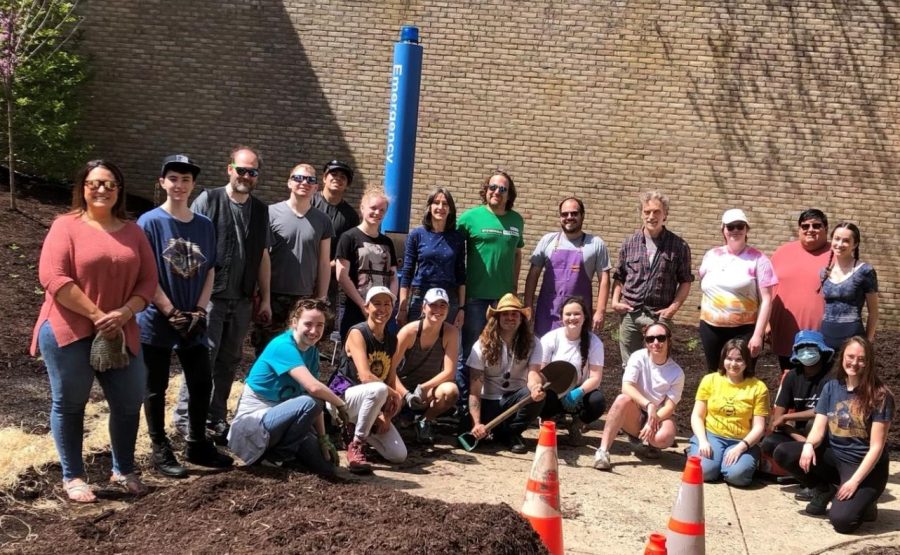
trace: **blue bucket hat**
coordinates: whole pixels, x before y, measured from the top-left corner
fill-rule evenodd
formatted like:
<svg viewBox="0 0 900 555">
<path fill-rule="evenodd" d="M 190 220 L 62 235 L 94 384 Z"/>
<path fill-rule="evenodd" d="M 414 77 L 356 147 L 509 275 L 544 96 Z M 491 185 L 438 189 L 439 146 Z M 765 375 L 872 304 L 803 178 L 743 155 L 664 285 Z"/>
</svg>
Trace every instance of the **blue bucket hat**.
<svg viewBox="0 0 900 555">
<path fill-rule="evenodd" d="M 792 364 L 798 365 L 801 363 L 797 357 L 799 348 L 810 345 L 817 347 L 822 355 L 822 360 L 826 362 L 830 360 L 834 353 L 834 350 L 827 346 L 821 333 L 815 330 L 799 330 L 795 336 L 794 343 L 792 349 L 792 355 L 790 359 Z"/>
</svg>

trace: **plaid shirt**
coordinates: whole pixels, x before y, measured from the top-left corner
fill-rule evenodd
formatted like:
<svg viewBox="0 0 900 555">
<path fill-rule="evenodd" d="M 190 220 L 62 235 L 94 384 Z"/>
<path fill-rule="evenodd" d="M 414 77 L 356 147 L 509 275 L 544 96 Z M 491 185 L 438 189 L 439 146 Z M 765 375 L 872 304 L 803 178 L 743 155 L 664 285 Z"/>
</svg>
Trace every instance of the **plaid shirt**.
<svg viewBox="0 0 900 555">
<path fill-rule="evenodd" d="M 621 244 L 618 260 L 612 279 L 623 283 L 621 300 L 635 308 L 662 309 L 669 306 L 673 302 L 679 285 L 686 282 L 693 282 L 695 278 L 691 271 L 691 255 L 689 245 L 677 235 L 664 228 L 661 234 L 656 240 L 657 252 L 651 265 L 647 255 L 645 234 L 641 228 Z"/>
</svg>

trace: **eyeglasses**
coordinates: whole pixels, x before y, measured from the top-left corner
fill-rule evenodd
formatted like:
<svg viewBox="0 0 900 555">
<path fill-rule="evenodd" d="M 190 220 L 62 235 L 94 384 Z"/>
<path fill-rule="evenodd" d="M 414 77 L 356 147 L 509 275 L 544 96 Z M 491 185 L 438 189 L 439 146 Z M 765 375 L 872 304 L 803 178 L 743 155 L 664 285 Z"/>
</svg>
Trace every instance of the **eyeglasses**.
<svg viewBox="0 0 900 555">
<path fill-rule="evenodd" d="M 294 182 L 299 184 L 305 182 L 312 184 L 317 184 L 317 180 L 316 176 L 309 176 L 298 174 L 290 175 L 290 179 Z"/>
<path fill-rule="evenodd" d="M 582 214 L 578 211 L 571 211 L 569 212 L 560 212 L 560 214 L 559 214 L 561 218 L 567 218 L 571 217 L 574 218 L 579 216 Z"/>
<path fill-rule="evenodd" d="M 817 222 L 815 223 L 804 223 L 800 224 L 800 228 L 805 231 L 811 230 L 821 230 L 824 226 L 824 224 Z"/>
<path fill-rule="evenodd" d="M 112 180 L 87 180 L 83 183 L 89 190 L 94 191 L 98 190 L 102 186 L 108 191 L 114 191 L 118 189 L 119 185 L 116 181 Z"/>
<path fill-rule="evenodd" d="M 504 380 L 502 384 L 502 388 L 505 389 L 509 388 L 511 374 L 508 370 L 503 374 L 502 379 Z"/>
<path fill-rule="evenodd" d="M 746 224 L 742 222 L 737 222 L 739 223 L 736 223 L 726 224 L 725 228 L 729 231 L 742 231 L 746 229 Z"/>
<path fill-rule="evenodd" d="M 238 175 L 242 177 L 246 175 L 252 178 L 258 177 L 260 171 L 256 168 L 251 168 L 241 167 L 231 163 L 230 165 Z"/>
<path fill-rule="evenodd" d="M 496 191 L 502 194 L 506 193 L 509 189 L 505 186 L 493 184 L 491 184 L 487 187 L 489 191 L 494 192 Z"/>
<path fill-rule="evenodd" d="M 664 334 L 660 335 L 653 335 L 645 336 L 644 339 L 645 343 L 650 344 L 655 342 L 664 343 L 668 340 L 668 336 Z"/>
</svg>

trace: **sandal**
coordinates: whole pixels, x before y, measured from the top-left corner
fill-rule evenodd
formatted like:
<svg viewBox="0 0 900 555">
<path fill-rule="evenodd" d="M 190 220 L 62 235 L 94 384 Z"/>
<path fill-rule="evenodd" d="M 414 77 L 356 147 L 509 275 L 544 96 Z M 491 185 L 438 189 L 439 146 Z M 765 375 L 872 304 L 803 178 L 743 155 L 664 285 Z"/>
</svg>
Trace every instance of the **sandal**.
<svg viewBox="0 0 900 555">
<path fill-rule="evenodd" d="M 122 487 L 126 492 L 138 497 L 142 496 L 148 493 L 148 488 L 142 482 L 135 473 L 131 473 L 123 475 L 114 473 L 110 479 L 110 484 Z"/>
<path fill-rule="evenodd" d="M 67 481 L 63 480 L 63 486 L 69 500 L 78 503 L 93 503 L 97 502 L 97 499 L 93 492 L 91 487 L 81 478 L 75 478 Z"/>
</svg>

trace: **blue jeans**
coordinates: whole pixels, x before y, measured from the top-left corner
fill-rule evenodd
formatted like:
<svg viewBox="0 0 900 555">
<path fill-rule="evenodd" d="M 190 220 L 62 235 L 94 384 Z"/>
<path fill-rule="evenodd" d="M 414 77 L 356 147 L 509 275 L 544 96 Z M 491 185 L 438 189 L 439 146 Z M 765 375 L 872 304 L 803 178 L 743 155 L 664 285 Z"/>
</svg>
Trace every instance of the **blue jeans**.
<svg viewBox="0 0 900 555">
<path fill-rule="evenodd" d="M 461 333 L 461 346 L 455 380 L 460 393 L 459 400 L 460 407 L 468 407 L 469 383 L 469 377 L 466 362 L 473 346 L 487 323 L 487 317 L 486 313 L 489 306 L 496 306 L 497 299 L 467 299 L 464 311 L 464 321 Z"/>
<path fill-rule="evenodd" d="M 49 322 L 45 320 L 39 331 L 39 348 L 48 372 L 52 400 L 50 418 L 51 430 L 61 462 L 63 479 L 68 480 L 85 476 L 82 453 L 84 430 L 84 412 L 95 376 L 99 382 L 108 403 L 110 412 L 109 425 L 113 472 L 122 475 L 134 472 L 134 453 L 141 407 L 146 387 L 146 370 L 141 354 L 130 358 L 129 364 L 126 368 L 95 372 L 89 362 L 93 337 L 82 339 L 63 347 L 59 346 Z"/>
<path fill-rule="evenodd" d="M 251 298 L 243 299 L 212 299 L 208 306 L 208 321 L 207 336 L 209 344 L 209 353 L 212 376 L 212 391 L 207 420 L 211 422 L 226 420 L 228 400 L 237 367 L 242 357 L 243 345 L 248 329 L 253 308 Z M 188 408 L 189 392 L 186 384 L 182 382 L 174 413 L 173 424 L 187 438 L 189 425 Z"/>
<path fill-rule="evenodd" d="M 712 449 L 713 455 L 712 460 L 701 456 L 701 463 L 704 481 L 709 482 L 716 481 L 721 477 L 728 483 L 734 486 L 744 487 L 750 485 L 760 458 L 760 449 L 758 445 L 751 447 L 749 451 L 742 454 L 735 463 L 729 466 L 724 466 L 723 460 L 727 451 L 732 447 L 740 443 L 740 439 L 731 439 L 722 437 L 707 431 L 706 435 Z M 696 436 L 692 436 L 688 456 L 699 455 L 699 444 Z"/>
<path fill-rule="evenodd" d="M 267 411 L 262 420 L 262 424 L 269 434 L 269 440 L 265 456 L 277 460 L 296 460 L 317 474 L 324 475 L 334 475 L 334 466 L 324 458 L 318 445 L 318 438 L 313 429 L 314 420 L 322 411 L 324 405 L 307 395 L 302 395 L 283 402 Z"/>
</svg>

